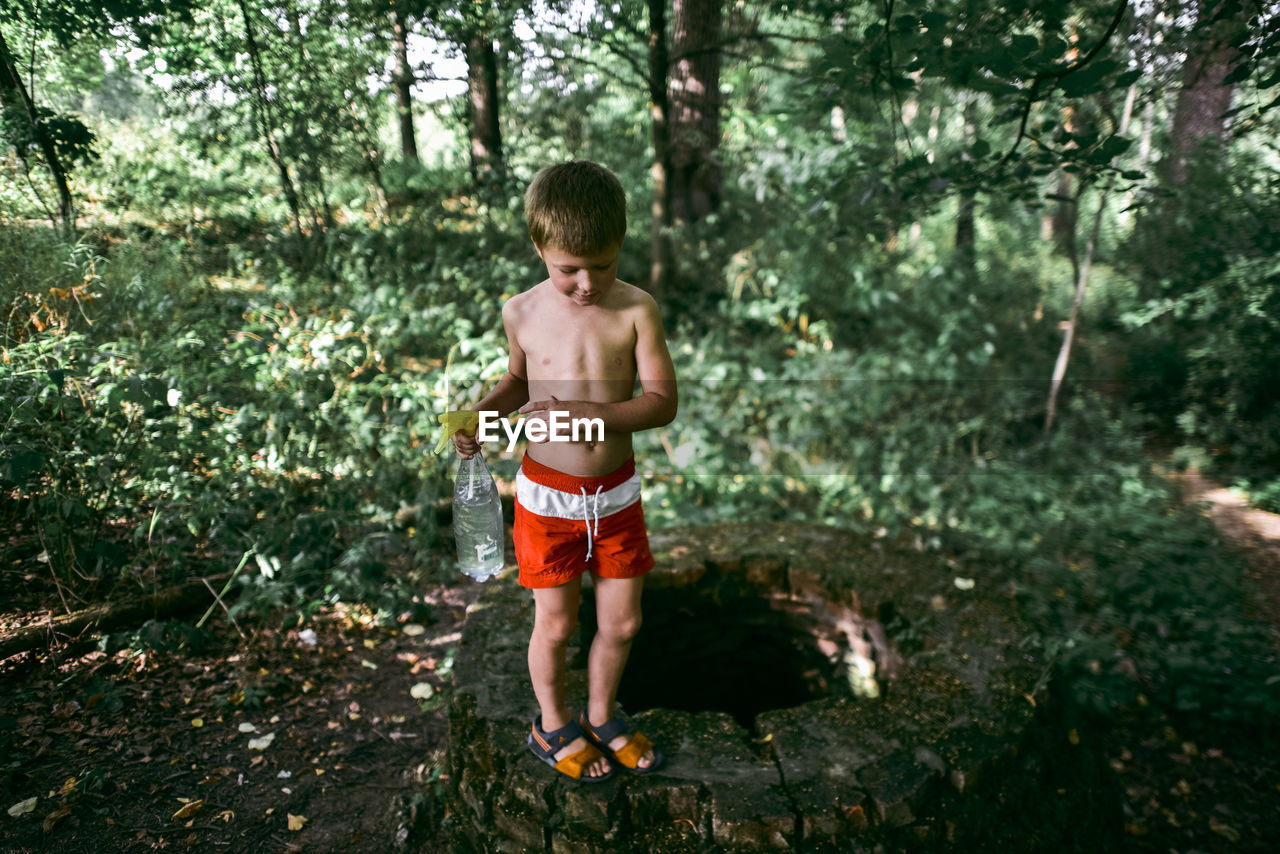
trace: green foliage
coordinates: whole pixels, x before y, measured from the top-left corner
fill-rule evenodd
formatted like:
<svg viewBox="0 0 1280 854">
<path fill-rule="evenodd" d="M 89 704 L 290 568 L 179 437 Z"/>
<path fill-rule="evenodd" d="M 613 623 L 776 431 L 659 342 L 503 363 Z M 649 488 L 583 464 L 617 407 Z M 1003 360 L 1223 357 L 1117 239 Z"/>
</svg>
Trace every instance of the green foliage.
<svg viewBox="0 0 1280 854">
<path fill-rule="evenodd" d="M 38 121 L 44 128 L 61 163 L 67 167 L 88 162 L 95 156 L 94 146 L 95 136 L 76 116 L 57 113 L 45 107 L 37 106 L 34 110 Z M 30 117 L 5 108 L 0 114 L 0 139 L 18 151 L 23 158 L 39 162 L 43 157 Z"/>
<path fill-rule="evenodd" d="M 1137 377 L 1149 378 L 1136 396 L 1153 414 L 1174 421 L 1183 440 L 1211 449 L 1217 466 L 1227 473 L 1245 473 L 1264 480 L 1280 475 L 1280 319 L 1280 267 L 1274 259 L 1280 247 L 1271 224 L 1280 212 L 1280 183 L 1274 175 L 1255 183 L 1243 169 L 1225 173 L 1204 161 L 1175 192 L 1154 202 L 1138 231 L 1128 263 L 1136 270 L 1142 301 L 1124 316 L 1132 332 L 1130 362 Z"/>
<path fill-rule="evenodd" d="M 322 599 L 355 598 L 390 604 L 407 596 L 407 576 L 393 574 L 393 567 L 432 571 L 441 566 L 435 504 L 447 491 L 447 459 L 424 456 L 436 437 L 435 413 L 475 398 L 458 378 L 492 382 L 506 369 L 500 347 L 500 282 L 528 281 L 528 260 L 506 261 L 497 254 L 525 244 L 459 228 L 453 241 L 432 245 L 419 232 L 338 234 L 345 279 L 324 287 L 269 264 L 281 277 L 269 296 L 257 280 L 198 276 L 175 259 L 170 240 L 118 251 L 110 263 L 93 257 L 99 300 L 80 321 L 95 323 L 84 332 L 28 329 L 6 351 L 0 398 L 10 404 L 0 440 L 0 473 L 19 498 L 9 512 L 34 528 L 59 578 L 124 574 L 138 553 L 178 573 L 191 549 L 215 558 L 254 550 L 257 570 L 241 582 L 253 606 L 299 606 Z M 454 343 L 454 400 L 444 400 L 444 361 Z M 431 247 L 429 253 L 384 253 L 388 246 Z M 477 300 L 472 282 L 493 281 L 487 300 Z M 429 224 L 434 235 L 437 225 L 470 228 L 466 219 Z"/>
</svg>

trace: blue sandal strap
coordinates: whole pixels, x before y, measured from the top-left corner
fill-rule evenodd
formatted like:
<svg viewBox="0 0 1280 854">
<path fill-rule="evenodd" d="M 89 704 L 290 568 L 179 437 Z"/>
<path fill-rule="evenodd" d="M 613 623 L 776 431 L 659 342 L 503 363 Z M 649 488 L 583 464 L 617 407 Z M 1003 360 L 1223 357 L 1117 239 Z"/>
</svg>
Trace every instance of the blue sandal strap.
<svg viewBox="0 0 1280 854">
<path fill-rule="evenodd" d="M 539 713 L 532 722 L 535 734 L 550 746 L 550 753 L 554 753 L 562 747 L 577 738 L 585 735 L 579 722 L 574 719 L 564 726 L 551 732 L 545 732 L 541 726 L 541 716 Z"/>
<path fill-rule="evenodd" d="M 594 739 L 603 744 L 607 744 L 619 735 L 630 732 L 631 728 L 620 714 L 603 724 L 598 726 L 591 724 L 586 711 L 584 709 L 580 721 L 581 727 Z"/>
</svg>

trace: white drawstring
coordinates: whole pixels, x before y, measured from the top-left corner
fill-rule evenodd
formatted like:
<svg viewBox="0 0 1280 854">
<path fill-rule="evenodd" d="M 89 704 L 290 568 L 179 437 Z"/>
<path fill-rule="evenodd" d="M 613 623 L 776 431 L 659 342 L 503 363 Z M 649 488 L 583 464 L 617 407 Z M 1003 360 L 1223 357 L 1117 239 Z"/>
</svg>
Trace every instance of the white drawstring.
<svg viewBox="0 0 1280 854">
<path fill-rule="evenodd" d="M 592 555 L 593 549 L 593 540 L 598 534 L 598 524 L 599 516 L 598 512 L 599 498 L 603 485 L 601 484 L 597 489 L 594 495 L 595 500 L 593 510 L 595 531 L 592 530 L 592 521 L 588 518 L 587 503 L 588 495 L 585 486 L 580 488 L 583 498 L 583 514 L 588 536 L 588 548 L 585 560 L 589 561 Z"/>
</svg>

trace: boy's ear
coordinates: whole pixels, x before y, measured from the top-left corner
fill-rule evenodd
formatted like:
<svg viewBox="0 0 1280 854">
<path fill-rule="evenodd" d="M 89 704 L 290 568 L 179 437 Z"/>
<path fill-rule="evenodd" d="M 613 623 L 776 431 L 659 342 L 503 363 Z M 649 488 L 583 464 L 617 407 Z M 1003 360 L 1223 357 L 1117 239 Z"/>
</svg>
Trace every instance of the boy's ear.
<svg viewBox="0 0 1280 854">
<path fill-rule="evenodd" d="M 544 257 L 542 248 L 535 242 L 537 241 L 532 241 L 536 252 L 541 259 L 545 261 L 545 257 Z"/>
</svg>

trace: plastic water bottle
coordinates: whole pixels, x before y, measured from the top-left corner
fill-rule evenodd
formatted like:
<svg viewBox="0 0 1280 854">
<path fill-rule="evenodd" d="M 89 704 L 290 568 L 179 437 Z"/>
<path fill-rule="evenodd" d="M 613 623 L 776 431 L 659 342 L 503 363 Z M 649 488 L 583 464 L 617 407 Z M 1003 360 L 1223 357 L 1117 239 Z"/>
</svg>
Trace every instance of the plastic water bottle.
<svg viewBox="0 0 1280 854">
<path fill-rule="evenodd" d="M 460 571 L 478 581 L 485 581 L 499 574 L 505 565 L 503 513 L 495 482 L 489 472 L 481 454 L 477 453 L 469 461 L 460 457 L 455 477 L 453 512 L 453 523 Z"/>
</svg>

